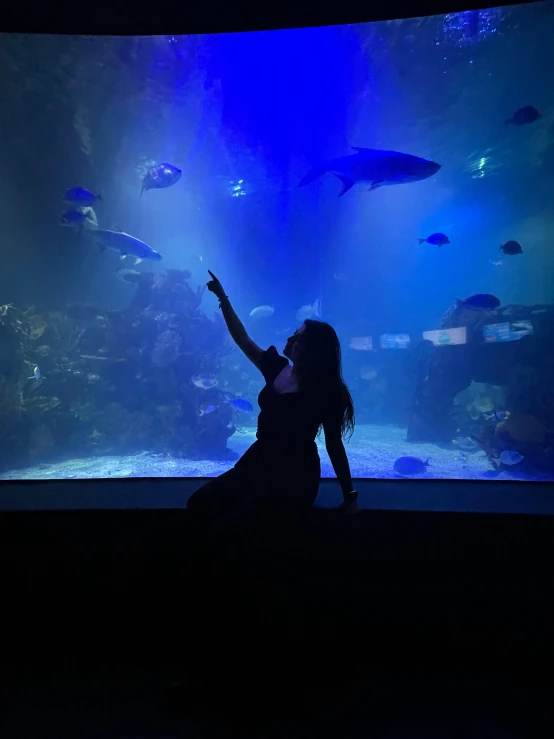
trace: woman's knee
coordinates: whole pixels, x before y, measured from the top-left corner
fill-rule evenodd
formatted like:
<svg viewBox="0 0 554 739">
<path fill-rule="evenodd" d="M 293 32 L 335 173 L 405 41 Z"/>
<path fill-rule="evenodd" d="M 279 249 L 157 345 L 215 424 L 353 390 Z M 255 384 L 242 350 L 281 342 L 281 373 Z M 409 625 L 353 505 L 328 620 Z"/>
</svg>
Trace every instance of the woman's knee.
<svg viewBox="0 0 554 739">
<path fill-rule="evenodd" d="M 225 510 L 234 500 L 236 486 L 234 478 L 230 471 L 204 484 L 191 494 L 187 502 L 187 510 L 195 513 L 208 514 L 218 513 L 221 509 Z"/>
<path fill-rule="evenodd" d="M 188 498 L 186 506 L 187 510 L 193 513 L 206 513 L 209 509 L 209 504 L 204 489 L 205 486 L 203 486 L 197 490 Z"/>
</svg>

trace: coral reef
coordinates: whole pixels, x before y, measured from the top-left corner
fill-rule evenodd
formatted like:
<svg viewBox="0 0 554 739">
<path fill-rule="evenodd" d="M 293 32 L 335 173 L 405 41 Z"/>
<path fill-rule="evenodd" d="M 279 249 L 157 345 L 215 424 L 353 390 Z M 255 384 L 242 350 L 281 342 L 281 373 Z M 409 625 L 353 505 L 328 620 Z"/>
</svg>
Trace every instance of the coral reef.
<svg viewBox="0 0 554 739">
<path fill-rule="evenodd" d="M 39 315 L 33 306 L 23 311 L 13 305 L 0 306 L 0 468 L 15 467 L 68 456 L 136 453 L 142 450 L 190 459 L 230 459 L 233 455 L 227 448 L 227 440 L 234 432 L 232 407 L 222 402 L 228 394 L 217 384 L 223 358 L 232 351 L 223 320 L 217 313 L 212 319 L 199 309 L 204 288 L 192 289 L 187 271 L 169 270 L 159 276 L 143 272 L 130 307 L 120 313 L 106 312 L 84 305 L 71 305 L 65 310 Z M 211 402 L 217 410 L 210 414 L 200 413 L 200 405 Z M 207 390 L 201 385 L 203 376 L 215 378 Z"/>
<path fill-rule="evenodd" d="M 467 344 L 432 348 L 417 383 L 408 428 L 408 441 L 449 443 L 457 432 L 471 436 L 485 451 L 493 464 L 499 465 L 500 454 L 508 449 L 524 456 L 523 467 L 552 473 L 554 469 L 554 393 L 551 386 L 554 373 L 554 305 L 507 305 L 492 311 L 470 311 L 458 303 L 448 311 L 443 321 L 442 328 L 466 327 Z M 516 325 L 520 322 L 532 325 L 532 331 L 516 340 L 486 343 L 483 339 L 483 329 L 490 325 Z M 507 420 L 486 418 L 496 409 L 509 414 Z"/>
</svg>

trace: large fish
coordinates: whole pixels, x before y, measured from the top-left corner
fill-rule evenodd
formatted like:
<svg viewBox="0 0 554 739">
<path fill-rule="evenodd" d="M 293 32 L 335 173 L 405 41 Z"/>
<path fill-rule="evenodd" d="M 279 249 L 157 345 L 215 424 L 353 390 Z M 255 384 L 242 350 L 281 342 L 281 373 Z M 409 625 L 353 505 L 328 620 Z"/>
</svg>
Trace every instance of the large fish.
<svg viewBox="0 0 554 739">
<path fill-rule="evenodd" d="M 119 252 L 122 259 L 128 256 L 132 256 L 136 257 L 135 265 L 146 259 L 151 260 L 158 261 L 162 259 L 162 255 L 140 240 L 128 234 L 121 232 L 98 229 L 90 232 L 94 241 L 99 244 L 102 250 L 109 249 Z"/>
<path fill-rule="evenodd" d="M 415 182 L 431 177 L 439 171 L 441 165 L 419 157 L 394 151 L 379 150 L 358 147 L 354 147 L 356 154 L 329 160 L 310 170 L 300 182 L 298 186 L 302 187 L 314 181 L 326 173 L 333 173 L 342 181 L 342 188 L 338 196 L 343 195 L 357 183 L 362 182 L 370 182 L 370 191 L 382 186 Z"/>
</svg>

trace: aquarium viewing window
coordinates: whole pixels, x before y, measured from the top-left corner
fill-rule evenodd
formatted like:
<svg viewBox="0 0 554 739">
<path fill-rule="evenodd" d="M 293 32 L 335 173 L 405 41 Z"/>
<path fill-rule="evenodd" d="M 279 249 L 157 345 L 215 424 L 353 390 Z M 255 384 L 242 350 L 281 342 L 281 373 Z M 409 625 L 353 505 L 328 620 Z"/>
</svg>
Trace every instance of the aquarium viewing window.
<svg viewBox="0 0 554 739">
<path fill-rule="evenodd" d="M 365 336 L 367 337 L 354 337 L 350 339 L 350 348 L 359 351 L 371 351 L 373 348 L 373 342 L 372 337 Z"/>
<path fill-rule="evenodd" d="M 525 336 L 529 336 L 533 334 L 533 327 L 531 321 L 521 321 L 517 323 L 506 322 L 494 324 L 490 324 L 483 327 L 483 335 L 485 343 L 504 342 L 508 342 L 520 340 Z"/>
<path fill-rule="evenodd" d="M 424 339 L 432 342 L 434 346 L 462 345 L 466 343 L 466 327 L 458 327 L 460 328 L 442 329 L 423 332 L 423 337 Z"/>
<path fill-rule="evenodd" d="M 404 349 L 408 348 L 410 341 L 410 336 L 407 334 L 382 334 L 379 340 L 381 349 Z"/>
<path fill-rule="evenodd" d="M 329 321 L 342 341 L 342 371 L 355 405 L 356 429 L 346 447 L 354 478 L 417 478 L 537 482 L 554 480 L 554 398 L 551 389 L 554 343 L 553 157 L 554 89 L 545 70 L 554 68 L 554 3 L 546 2 L 356 25 L 200 36 L 105 37 L 1 35 L 0 46 L 3 141 L 3 233 L 7 248 L 0 277 L 0 478 L 7 480 L 155 477 L 211 478 L 227 471 L 255 440 L 262 375 L 232 343 L 214 295 L 205 289 L 210 270 L 217 275 L 252 340 L 282 353 L 287 340 L 306 319 Z M 317 438 L 324 478 L 334 477 L 322 434 Z M 420 464 L 394 465 L 401 456 L 415 458 Z"/>
</svg>

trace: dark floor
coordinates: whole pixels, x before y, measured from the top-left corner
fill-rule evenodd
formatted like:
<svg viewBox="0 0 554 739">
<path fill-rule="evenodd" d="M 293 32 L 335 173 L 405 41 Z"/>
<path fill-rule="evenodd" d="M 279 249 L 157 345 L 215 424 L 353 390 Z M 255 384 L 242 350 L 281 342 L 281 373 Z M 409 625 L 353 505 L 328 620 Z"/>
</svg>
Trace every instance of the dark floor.
<svg viewBox="0 0 554 739">
<path fill-rule="evenodd" d="M 0 589 L 3 639 L 0 660 L 0 739 L 169 739 L 173 737 L 263 739 L 412 739 L 552 739 L 554 584 L 554 520 L 550 517 L 369 511 L 350 518 L 319 510 L 302 522 L 257 527 L 248 537 L 248 546 L 209 546 L 183 511 L 58 512 L 0 516 Z"/>
<path fill-rule="evenodd" d="M 0 732 L 3 739 L 151 739 L 241 737 L 256 737 L 260 739 L 314 739 L 321 737 L 396 739 L 528 739 L 554 736 L 553 725 L 547 721 L 546 713 L 532 700 L 497 684 L 469 685 L 463 682 L 405 680 L 383 686 L 361 682 L 350 688 L 349 695 L 334 703 L 331 709 L 284 721 L 277 715 L 242 722 L 236 718 L 228 723 L 219 716 L 181 716 L 167 707 L 167 682 L 153 676 L 131 677 L 122 675 L 118 678 L 94 677 L 13 680 L 2 688 Z M 251 713 L 256 710 L 244 695 L 244 714 Z"/>
</svg>

